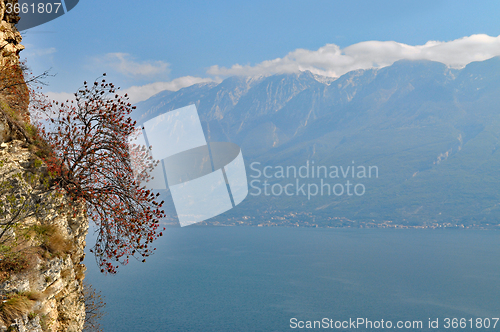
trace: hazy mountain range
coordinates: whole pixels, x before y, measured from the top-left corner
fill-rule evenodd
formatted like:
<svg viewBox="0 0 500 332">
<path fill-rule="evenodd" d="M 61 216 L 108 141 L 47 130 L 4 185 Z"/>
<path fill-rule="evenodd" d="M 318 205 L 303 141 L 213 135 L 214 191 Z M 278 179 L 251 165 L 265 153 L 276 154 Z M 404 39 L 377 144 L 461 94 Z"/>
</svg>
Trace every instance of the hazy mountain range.
<svg viewBox="0 0 500 332">
<path fill-rule="evenodd" d="M 305 165 L 307 161 L 326 166 L 378 166 L 378 178 L 353 180 L 364 184 L 366 191 L 363 196 L 325 195 L 308 198 L 301 195 L 285 196 L 249 196 L 240 206 L 216 218 L 222 223 L 243 218 L 252 223 L 265 222 L 271 218 L 277 223 L 343 226 L 371 223 L 411 225 L 496 225 L 500 223 L 500 59 L 496 57 L 482 62 L 474 62 L 459 70 L 449 68 L 441 63 L 426 61 L 398 61 L 391 66 L 376 70 L 361 70 L 350 72 L 335 80 L 305 72 L 256 78 L 231 77 L 220 83 L 198 84 L 175 92 L 164 91 L 137 105 L 134 117 L 142 122 L 168 111 L 195 103 L 210 141 L 231 141 L 241 146 L 247 167 L 254 161 L 260 162 L 259 168 L 266 166 Z M 292 179 L 268 179 L 271 183 L 292 184 Z M 346 181 L 342 179 L 326 179 L 332 184 Z M 248 175 L 256 173 L 248 168 Z M 317 179 L 307 181 L 320 184 Z"/>
</svg>

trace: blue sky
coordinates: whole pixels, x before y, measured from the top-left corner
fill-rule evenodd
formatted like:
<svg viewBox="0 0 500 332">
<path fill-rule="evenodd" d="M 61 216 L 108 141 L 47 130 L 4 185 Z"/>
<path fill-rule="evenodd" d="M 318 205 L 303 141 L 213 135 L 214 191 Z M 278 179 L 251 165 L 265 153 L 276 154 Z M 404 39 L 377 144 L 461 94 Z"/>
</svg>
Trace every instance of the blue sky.
<svg viewBox="0 0 500 332">
<path fill-rule="evenodd" d="M 86 80 L 92 80 L 106 71 L 111 81 L 132 92 L 136 102 L 164 88 L 175 89 L 197 82 L 212 80 L 218 81 L 234 74 L 249 75 L 267 75 L 275 73 L 309 70 L 319 74 L 335 77 L 353 69 L 385 66 L 400 58 L 424 58 L 443 62 L 458 67 L 470 62 L 500 54 L 500 26 L 498 18 L 500 2 L 494 1 L 474 2 L 458 1 L 247 1 L 180 1 L 82 0 L 72 11 L 50 22 L 23 32 L 23 44 L 27 47 L 21 54 L 36 74 L 50 68 L 56 76 L 47 80 L 50 85 L 44 89 L 54 95 L 73 92 Z M 393 41 L 396 43 L 378 43 L 370 41 Z M 440 41 L 423 47 L 428 41 Z"/>
</svg>

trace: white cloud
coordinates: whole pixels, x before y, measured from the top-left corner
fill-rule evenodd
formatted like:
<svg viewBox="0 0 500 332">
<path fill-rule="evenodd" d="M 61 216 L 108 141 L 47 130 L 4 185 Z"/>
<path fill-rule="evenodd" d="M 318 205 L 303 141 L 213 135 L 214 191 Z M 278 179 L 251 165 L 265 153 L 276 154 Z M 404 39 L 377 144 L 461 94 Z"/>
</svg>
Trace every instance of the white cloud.
<svg viewBox="0 0 500 332">
<path fill-rule="evenodd" d="M 133 86 L 123 90 L 119 90 L 121 95 L 127 94 L 129 98 L 129 102 L 133 104 L 145 100 L 158 93 L 165 90 L 176 91 L 189 86 L 200 83 L 205 83 L 214 82 L 214 80 L 210 78 L 204 78 L 189 76 L 185 76 L 166 82 L 157 82 L 140 86 Z M 75 100 L 75 97 L 73 93 L 59 92 L 52 92 L 44 92 L 48 99 L 52 101 L 53 100 L 64 103 L 68 100 Z"/>
<path fill-rule="evenodd" d="M 126 93 L 129 95 L 131 103 L 136 103 L 145 100 L 154 95 L 164 90 L 176 91 L 182 88 L 190 86 L 199 83 L 211 82 L 215 81 L 209 78 L 204 78 L 189 76 L 184 76 L 186 77 L 181 77 L 168 82 L 157 82 L 141 86 L 133 86 L 126 89 L 121 93 Z"/>
<path fill-rule="evenodd" d="M 32 57 L 41 57 L 47 55 L 53 54 L 57 51 L 55 47 L 45 48 L 37 48 L 30 45 L 24 45 L 26 49 L 23 51 L 22 55 L 26 55 Z"/>
<path fill-rule="evenodd" d="M 180 89 L 197 83 L 210 82 L 220 82 L 220 78 L 234 75 L 253 76 L 265 76 L 280 73 L 295 73 L 308 70 L 315 74 L 331 77 L 338 77 L 352 70 L 386 67 L 399 60 L 405 59 L 414 60 L 429 60 L 441 62 L 451 67 L 458 68 L 462 67 L 473 61 L 482 61 L 495 56 L 500 56 L 500 36 L 494 37 L 482 34 L 478 34 L 446 42 L 436 41 L 430 41 L 423 45 L 414 46 L 392 41 L 368 41 L 355 44 L 342 49 L 334 44 L 328 44 L 316 50 L 297 49 L 280 58 L 264 61 L 255 65 L 242 65 L 236 64 L 228 68 L 215 65 L 207 69 L 207 74 L 216 79 L 187 76 L 168 81 L 160 81 L 140 86 L 133 86 L 121 91 L 129 95 L 131 104 L 142 101 L 164 90 L 176 91 Z M 158 80 L 161 75 L 168 76 L 170 71 L 168 63 L 161 61 L 150 61 L 138 62 L 133 60 L 129 54 L 123 53 L 109 53 L 99 58 L 94 58 L 95 64 L 102 64 L 112 68 L 125 75 L 138 79 L 148 78 Z M 62 93 L 48 92 L 49 98 L 60 101 L 64 101 L 74 95 L 67 93 Z"/>
<path fill-rule="evenodd" d="M 112 68 L 118 72 L 126 76 L 136 78 L 149 78 L 161 75 L 168 75 L 170 71 L 169 67 L 169 63 L 162 61 L 143 61 L 141 62 L 135 61 L 131 55 L 126 53 L 109 53 L 102 56 L 93 58 L 94 65 L 100 65 L 107 68 Z"/>
<path fill-rule="evenodd" d="M 236 64 L 229 68 L 214 65 L 208 69 L 207 74 L 217 76 L 224 76 L 241 75 L 246 76 L 269 75 L 280 73 L 293 73 L 308 70 L 316 74 L 332 77 L 338 77 L 350 71 L 359 69 L 380 68 L 391 65 L 396 61 L 404 59 L 415 60 L 429 60 L 441 62 L 451 67 L 458 68 L 462 67 L 473 61 L 482 61 L 500 55 L 500 36 L 494 37 L 482 34 L 478 34 L 446 42 L 430 41 L 423 45 L 414 46 L 391 41 L 368 41 L 354 44 L 343 49 L 334 44 L 328 44 L 314 51 L 303 49 L 298 49 L 288 53 L 285 57 L 264 61 L 253 66 Z"/>
</svg>

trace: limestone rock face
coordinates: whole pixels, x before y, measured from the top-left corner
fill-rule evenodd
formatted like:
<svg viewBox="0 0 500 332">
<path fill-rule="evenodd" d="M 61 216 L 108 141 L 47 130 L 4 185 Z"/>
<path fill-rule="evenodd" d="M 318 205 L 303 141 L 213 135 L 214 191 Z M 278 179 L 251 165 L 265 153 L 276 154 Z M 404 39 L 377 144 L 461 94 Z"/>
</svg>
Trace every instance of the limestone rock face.
<svg viewBox="0 0 500 332">
<path fill-rule="evenodd" d="M 0 326 L 0 331 L 6 331 L 11 325 L 19 331 L 82 331 L 85 318 L 85 308 L 83 296 L 83 281 L 86 268 L 82 263 L 84 256 L 85 239 L 88 231 L 88 221 L 83 206 L 75 217 L 65 212 L 54 209 L 48 209 L 46 219 L 61 232 L 62 237 L 70 243 L 71 247 L 64 255 L 52 257 L 46 257 L 36 254 L 31 257 L 34 261 L 29 269 L 13 275 L 7 280 L 0 284 L 0 296 L 31 292 L 40 293 L 40 298 L 34 304 L 30 311 L 38 314 L 35 316 L 26 314 L 17 319 L 8 326 Z M 30 171 L 33 166 L 33 154 L 29 151 L 25 142 L 18 140 L 0 143 L 0 160 L 4 161 L 0 172 L 17 172 L 21 173 Z M 28 218 L 22 222 L 27 226 L 38 222 L 33 219 Z"/>
<path fill-rule="evenodd" d="M 14 25 L 20 20 L 19 16 L 13 13 L 7 13 L 7 9 L 17 3 L 17 0 L 0 0 L 0 91 L 2 99 L 0 102 L 5 103 L 13 110 L 26 119 L 29 100 L 29 90 L 24 81 L 24 77 L 22 67 L 19 62 L 19 54 L 25 47 L 21 45 L 22 37 L 20 33 Z M 9 7 L 5 4 L 10 4 Z"/>
<path fill-rule="evenodd" d="M 12 13 L 6 13 L 6 3 L 15 3 L 18 1 L 1 1 L 0 6 L 0 19 L 1 17 L 0 30 L 1 51 L 0 55 L 2 59 L 3 65 L 9 61 L 14 61 L 18 60 L 19 56 L 19 52 L 25 48 L 20 44 L 22 39 L 20 32 L 13 25 L 18 22 L 19 16 Z"/>
<path fill-rule="evenodd" d="M 26 255 L 29 259 L 29 267 L 12 273 L 7 278 L 0 270 L 0 331 L 21 331 L 25 332 L 66 331 L 77 332 L 83 330 L 85 314 L 83 283 L 86 268 L 83 264 L 85 240 L 88 229 L 88 220 L 83 206 L 78 206 L 76 215 L 67 213 L 73 206 L 61 195 L 56 202 L 41 201 L 40 204 L 47 206 L 42 219 L 30 217 L 21 220 L 20 224 L 23 229 L 44 224 L 56 229 L 59 240 L 65 247 L 61 252 L 56 253 L 44 248 L 40 241 L 30 238 L 24 242 Z M 6 3 L 14 4 L 18 0 L 0 0 L 0 178 L 14 178 L 14 174 L 32 174 L 36 157 L 29 149 L 29 145 L 24 138 L 8 120 L 11 115 L 27 121 L 29 94 L 25 84 L 20 84 L 4 89 L 5 86 L 24 79 L 19 64 L 19 52 L 24 48 L 21 44 L 21 36 L 14 25 L 19 20 L 19 16 L 6 13 Z M 6 322 L 5 303 L 14 296 L 29 300 L 29 308 L 16 315 L 10 315 Z M 12 180 L 14 184 L 19 183 L 19 187 L 13 186 L 14 190 L 22 196 L 23 184 L 18 180 Z M 51 207 L 60 203 L 68 207 L 62 210 Z M 3 258 L 0 252 L 0 264 Z M 17 229 L 12 231 L 15 236 Z"/>
</svg>

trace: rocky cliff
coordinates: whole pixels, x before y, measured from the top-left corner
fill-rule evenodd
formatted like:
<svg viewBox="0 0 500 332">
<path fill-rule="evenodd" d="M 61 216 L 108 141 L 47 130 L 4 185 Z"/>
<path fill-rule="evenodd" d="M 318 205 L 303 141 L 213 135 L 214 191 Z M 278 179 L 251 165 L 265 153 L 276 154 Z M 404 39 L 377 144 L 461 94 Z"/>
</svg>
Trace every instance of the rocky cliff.
<svg viewBox="0 0 500 332">
<path fill-rule="evenodd" d="M 29 120 L 27 109 L 29 99 L 28 88 L 23 84 L 22 68 L 19 64 L 19 53 L 24 47 L 20 44 L 21 36 L 13 25 L 19 20 L 18 16 L 6 13 L 6 4 L 10 0 L 0 0 L 0 187 L 0 250 L 0 331 L 82 331 L 85 318 L 85 309 L 83 291 L 83 280 L 86 268 L 83 264 L 85 240 L 88 228 L 88 222 L 83 208 L 78 209 L 76 215 L 69 213 L 69 205 L 64 196 L 44 192 L 37 189 L 47 175 L 43 164 L 34 153 L 26 137 L 26 130 Z M 8 227 L 10 219 L 18 221 Z M 60 209 L 61 203 L 66 209 Z M 13 206 L 17 209 L 6 209 Z"/>
</svg>

